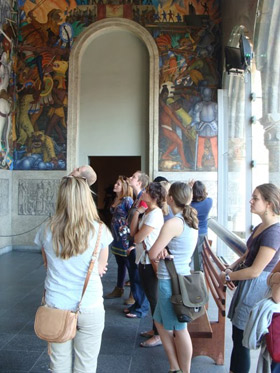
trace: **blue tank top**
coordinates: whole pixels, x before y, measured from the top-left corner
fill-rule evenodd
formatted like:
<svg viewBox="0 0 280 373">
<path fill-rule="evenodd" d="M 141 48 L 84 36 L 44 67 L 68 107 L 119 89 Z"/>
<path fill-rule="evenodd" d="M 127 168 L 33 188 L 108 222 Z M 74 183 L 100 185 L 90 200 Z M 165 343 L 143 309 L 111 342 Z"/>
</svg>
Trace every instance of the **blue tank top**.
<svg viewBox="0 0 280 373">
<path fill-rule="evenodd" d="M 175 237 L 169 242 L 168 247 L 172 255 L 174 255 L 174 262 L 176 269 L 177 273 L 183 275 L 190 275 L 190 266 L 191 258 L 195 249 L 197 241 L 198 235 L 198 230 L 190 227 L 186 224 L 184 219 L 181 213 L 180 213 L 175 215 L 175 216 L 183 221 L 184 226 L 183 231 L 180 236 Z M 158 279 L 170 279 L 170 277 L 164 261 L 165 260 L 161 260 L 158 267 Z"/>
</svg>

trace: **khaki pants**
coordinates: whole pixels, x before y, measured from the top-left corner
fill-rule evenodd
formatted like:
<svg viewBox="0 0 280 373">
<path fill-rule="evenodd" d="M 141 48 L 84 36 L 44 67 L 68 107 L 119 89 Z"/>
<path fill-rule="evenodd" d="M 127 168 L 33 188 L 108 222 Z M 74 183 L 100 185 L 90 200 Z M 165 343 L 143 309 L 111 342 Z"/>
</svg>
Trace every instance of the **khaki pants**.
<svg viewBox="0 0 280 373">
<path fill-rule="evenodd" d="M 50 367 L 51 372 L 56 373 L 95 373 L 97 366 L 97 359 L 99 354 L 104 326 L 105 315 L 103 303 L 96 307 L 91 309 L 81 310 L 78 317 L 78 328 L 76 336 L 73 340 L 62 343 L 51 343 L 50 360 L 51 360 Z M 74 368 L 72 371 L 73 351 L 74 348 Z"/>
</svg>

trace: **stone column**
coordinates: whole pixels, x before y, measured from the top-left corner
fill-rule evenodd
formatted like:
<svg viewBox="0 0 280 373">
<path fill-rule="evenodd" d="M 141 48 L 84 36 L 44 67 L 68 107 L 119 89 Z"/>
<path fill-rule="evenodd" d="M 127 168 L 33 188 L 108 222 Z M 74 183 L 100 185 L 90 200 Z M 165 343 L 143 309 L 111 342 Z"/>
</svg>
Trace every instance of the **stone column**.
<svg viewBox="0 0 280 373">
<path fill-rule="evenodd" d="M 280 120 L 274 119 L 272 115 L 268 115 L 262 119 L 262 123 L 265 129 L 265 133 L 264 140 L 265 145 L 269 151 L 269 182 L 273 183 L 278 186 L 280 186 Z"/>
</svg>

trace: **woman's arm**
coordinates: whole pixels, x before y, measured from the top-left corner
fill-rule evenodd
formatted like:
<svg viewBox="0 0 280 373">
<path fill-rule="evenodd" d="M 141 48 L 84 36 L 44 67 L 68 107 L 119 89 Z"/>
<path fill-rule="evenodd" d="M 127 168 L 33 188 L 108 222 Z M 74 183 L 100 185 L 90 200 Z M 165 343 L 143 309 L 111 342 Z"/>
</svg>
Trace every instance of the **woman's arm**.
<svg viewBox="0 0 280 373">
<path fill-rule="evenodd" d="M 98 260 L 98 272 L 101 277 L 105 274 L 106 274 L 107 270 L 108 260 L 108 246 L 104 248 L 100 251 L 100 252 Z"/>
<path fill-rule="evenodd" d="M 174 217 L 166 222 L 163 226 L 160 232 L 159 236 L 149 251 L 149 256 L 150 260 L 155 260 L 159 257 L 158 256 L 165 248 L 171 240 L 173 238 L 180 235 L 182 233 L 183 229 L 183 224 L 182 220 L 176 217 Z"/>
<path fill-rule="evenodd" d="M 41 250 L 43 259 L 44 265 L 47 269 L 47 259 L 45 251 L 43 247 L 42 248 Z"/>
<path fill-rule="evenodd" d="M 243 255 L 237 259 L 237 260 L 227 267 L 227 269 L 234 270 L 234 269 L 238 264 L 243 262 L 246 258 L 248 254 L 249 250 L 247 249 Z"/>
<path fill-rule="evenodd" d="M 144 224 L 143 225 L 139 231 L 134 235 L 134 242 L 137 244 L 143 241 L 154 229 L 155 228 Z"/>
<path fill-rule="evenodd" d="M 274 256 L 276 251 L 273 249 L 269 247 L 263 246 L 261 246 L 257 255 L 253 263 L 250 267 L 245 268 L 235 272 L 230 272 L 229 275 L 231 281 L 240 280 L 244 280 L 256 278 L 260 275 L 269 262 L 271 261 Z M 220 276 L 223 281 L 225 281 L 225 272 L 222 272 Z"/>
<path fill-rule="evenodd" d="M 142 214 L 144 213 L 146 209 L 144 207 L 140 207 L 136 209 L 133 215 L 132 220 L 130 224 L 130 234 L 133 238 L 134 237 L 138 230 L 138 223 L 140 214 Z"/>
</svg>

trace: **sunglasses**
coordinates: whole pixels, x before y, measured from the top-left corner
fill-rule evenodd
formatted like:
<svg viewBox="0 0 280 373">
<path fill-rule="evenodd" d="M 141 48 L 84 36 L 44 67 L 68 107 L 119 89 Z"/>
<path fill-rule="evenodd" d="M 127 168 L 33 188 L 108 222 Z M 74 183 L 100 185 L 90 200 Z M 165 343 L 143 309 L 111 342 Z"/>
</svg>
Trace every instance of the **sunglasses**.
<svg viewBox="0 0 280 373">
<path fill-rule="evenodd" d="M 127 176 L 119 175 L 119 179 L 122 181 L 128 182 L 129 180 L 129 178 Z"/>
<path fill-rule="evenodd" d="M 87 181 L 86 177 L 77 176 L 69 175 L 67 176 L 65 176 L 61 179 L 63 180 L 72 179 L 70 178 L 78 179 L 82 180 Z"/>
</svg>

